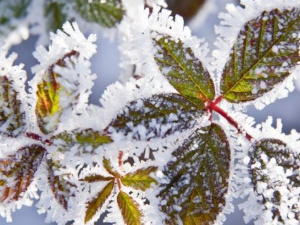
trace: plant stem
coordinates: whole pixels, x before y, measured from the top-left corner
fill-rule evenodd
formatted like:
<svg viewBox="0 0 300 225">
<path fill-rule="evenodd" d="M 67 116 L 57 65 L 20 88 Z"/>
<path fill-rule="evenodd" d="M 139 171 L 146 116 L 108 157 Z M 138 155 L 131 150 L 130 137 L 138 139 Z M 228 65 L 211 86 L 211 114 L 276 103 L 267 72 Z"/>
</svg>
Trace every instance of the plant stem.
<svg viewBox="0 0 300 225">
<path fill-rule="evenodd" d="M 39 135 L 31 132 L 27 132 L 26 131 L 25 136 L 34 140 L 39 141 L 44 144 L 48 145 L 52 145 L 53 144 L 51 140 L 47 139 L 44 140 L 43 137 L 42 137 Z"/>
</svg>

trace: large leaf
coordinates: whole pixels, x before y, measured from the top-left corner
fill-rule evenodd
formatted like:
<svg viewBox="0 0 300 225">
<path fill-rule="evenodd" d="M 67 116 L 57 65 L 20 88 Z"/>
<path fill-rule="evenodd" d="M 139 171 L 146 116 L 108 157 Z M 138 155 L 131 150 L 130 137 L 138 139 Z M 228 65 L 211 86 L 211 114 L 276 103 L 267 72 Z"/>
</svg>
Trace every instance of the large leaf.
<svg viewBox="0 0 300 225">
<path fill-rule="evenodd" d="M 117 199 L 118 205 L 121 211 L 125 224 L 130 225 L 141 225 L 141 217 L 142 215 L 139 209 L 137 204 L 129 195 L 122 191 L 120 191 L 117 197 Z"/>
<path fill-rule="evenodd" d="M 201 109 L 205 109 L 205 102 L 209 101 L 214 99 L 215 93 L 214 84 L 209 73 L 203 66 L 200 60 L 196 58 L 191 48 L 186 48 L 183 43 L 179 40 L 176 42 L 168 37 L 164 37 L 155 42 L 157 50 L 155 55 L 155 59 L 159 66 L 163 74 L 182 96 L 189 100 L 192 104 Z"/>
<path fill-rule="evenodd" d="M 114 131 L 123 133 L 126 136 L 130 135 L 133 139 L 142 140 L 149 140 L 156 137 L 165 137 L 172 134 L 177 131 L 181 131 L 185 129 L 189 129 L 195 125 L 195 118 L 199 117 L 204 112 L 201 110 L 197 110 L 194 105 L 178 94 L 161 94 L 159 95 L 155 95 L 150 98 L 137 100 L 130 103 L 122 110 L 106 129 L 110 133 L 114 132 Z"/>
<path fill-rule="evenodd" d="M 45 3 L 44 14 L 47 19 L 47 26 L 48 30 L 54 32 L 58 29 L 62 29 L 62 26 L 65 21 L 66 21 L 67 17 L 67 16 L 64 11 L 65 3 L 51 0 L 46 0 Z"/>
<path fill-rule="evenodd" d="M 76 8 L 83 18 L 87 20 L 89 22 L 93 22 L 101 24 L 103 26 L 108 27 L 112 27 L 122 20 L 123 16 L 123 8 L 121 2 L 121 0 L 108 0 L 104 2 L 99 0 L 85 1 L 87 0 L 76 0 Z"/>
<path fill-rule="evenodd" d="M 112 142 L 112 139 L 108 136 L 102 132 L 91 129 L 77 129 L 70 132 L 65 131 L 51 138 L 52 142 L 58 147 L 59 151 L 65 152 L 76 145 L 84 152 L 90 152 L 102 145 L 107 144 Z"/>
<path fill-rule="evenodd" d="M 300 218 L 300 210 L 299 206 L 300 198 L 299 194 L 300 182 L 300 156 L 291 150 L 287 145 L 287 144 L 279 140 L 273 139 L 264 139 L 256 143 L 254 150 L 251 154 L 251 159 L 250 164 L 252 183 L 253 183 L 256 194 L 262 197 L 259 202 L 264 205 L 265 209 L 271 210 L 272 216 L 272 220 L 282 222 L 285 224 L 291 224 L 287 221 L 284 221 L 286 217 L 286 213 L 289 212 L 289 218 L 295 217 L 298 221 Z M 295 191 L 297 187 L 298 191 Z"/>
<path fill-rule="evenodd" d="M 62 59 L 58 60 L 55 64 L 51 65 L 45 73 L 42 82 L 38 84 L 37 96 L 36 113 L 39 127 L 43 133 L 47 134 L 52 132 L 56 129 L 60 119 L 63 109 L 71 106 L 71 103 L 63 108 L 62 107 L 60 101 L 60 95 L 63 94 L 67 96 L 72 94 L 60 84 L 57 81 L 60 75 L 54 72 L 53 69 L 55 65 L 61 66 L 61 67 L 65 66 L 65 59 L 78 54 L 76 51 L 73 51 L 65 55 Z"/>
<path fill-rule="evenodd" d="M 21 102 L 18 98 L 18 92 L 14 89 L 11 81 L 5 76 L 0 76 L 0 134 L 4 134 L 12 137 L 16 137 L 17 136 L 24 131 L 25 127 L 25 114 L 21 104 Z"/>
<path fill-rule="evenodd" d="M 16 152 L 16 154 L 5 159 L 0 160 L 0 202 L 7 201 L 17 201 L 20 197 L 26 191 L 28 187 L 31 183 L 34 178 L 35 173 L 39 167 L 44 156 L 46 151 L 42 146 L 34 144 L 34 145 L 27 146 L 20 149 Z"/>
<path fill-rule="evenodd" d="M 264 12 L 258 17 L 246 23 L 244 27 L 240 32 L 236 41 L 231 51 L 230 58 L 224 69 L 221 82 L 221 91 L 227 100 L 233 102 L 240 102 L 254 100 L 274 88 L 274 85 L 283 81 L 286 77 L 290 75 L 290 71 L 297 63 L 300 60 L 299 51 L 300 44 L 298 36 L 300 29 L 300 12 L 298 7 L 293 9 L 280 11 L 276 9 L 269 12 Z"/>
<path fill-rule="evenodd" d="M 92 219 L 92 218 L 102 206 L 108 198 L 112 192 L 114 185 L 114 181 L 110 181 L 97 196 L 96 198 L 95 198 L 91 201 L 87 203 L 87 209 L 85 217 L 85 223 Z"/>
<path fill-rule="evenodd" d="M 213 124 L 202 130 L 196 130 L 184 143 L 181 147 L 174 151 L 172 161 L 168 163 L 163 172 L 171 181 L 167 184 L 162 184 L 159 196 L 165 203 L 162 206 L 162 211 L 166 213 L 169 218 L 167 224 L 179 224 L 178 219 L 181 219 L 183 223 L 188 225 L 195 224 L 212 224 L 225 205 L 225 196 L 228 190 L 228 184 L 230 165 L 230 150 L 226 135 L 219 125 Z"/>
<path fill-rule="evenodd" d="M 75 186 L 69 182 L 64 178 L 68 176 L 67 174 L 61 175 L 55 175 L 55 171 L 59 171 L 60 167 L 58 163 L 55 163 L 51 160 L 47 160 L 48 176 L 48 181 L 49 183 L 54 196 L 58 203 L 62 205 L 67 211 L 68 207 L 68 201 L 71 195 L 70 189 Z"/>
<path fill-rule="evenodd" d="M 133 187 L 131 188 L 139 189 L 144 191 L 149 188 L 150 188 L 152 183 L 157 184 L 157 181 L 149 175 L 152 173 L 156 171 L 157 169 L 157 167 L 151 166 L 149 167 L 138 170 L 137 171 L 133 173 L 129 173 L 122 177 L 121 178 L 121 182 L 126 186 Z"/>
</svg>

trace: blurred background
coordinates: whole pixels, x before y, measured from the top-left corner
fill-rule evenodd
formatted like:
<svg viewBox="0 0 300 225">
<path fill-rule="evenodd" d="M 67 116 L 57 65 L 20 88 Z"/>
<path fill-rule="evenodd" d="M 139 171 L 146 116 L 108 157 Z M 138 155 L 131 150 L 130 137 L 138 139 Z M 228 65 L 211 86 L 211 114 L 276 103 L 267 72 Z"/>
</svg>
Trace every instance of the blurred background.
<svg viewBox="0 0 300 225">
<path fill-rule="evenodd" d="M 225 5 L 229 3 L 238 4 L 239 0 L 168 0 L 168 5 L 175 15 L 177 13 L 183 16 L 185 20 L 192 30 L 194 35 L 201 38 L 204 37 L 208 43 L 211 50 L 215 49 L 213 44 L 216 38 L 214 32 L 214 26 L 219 24 L 218 14 L 225 11 Z M 93 88 L 93 93 L 90 97 L 90 103 L 100 106 L 99 99 L 107 86 L 115 82 L 118 78 L 121 71 L 119 67 L 120 59 L 120 54 L 118 50 L 117 40 L 111 42 L 107 39 L 102 37 L 102 33 L 98 33 L 98 53 L 92 59 L 92 70 L 98 77 Z M 288 98 L 279 100 L 259 111 L 253 107 L 249 107 L 247 114 L 254 117 L 258 124 L 266 120 L 268 116 L 273 116 L 275 121 L 277 117 L 282 119 L 284 133 L 290 134 L 291 129 L 295 129 L 300 133 L 300 92 L 296 90 L 289 94 Z M 30 38 L 19 45 L 12 48 L 11 52 L 17 52 L 19 57 L 15 63 L 24 63 L 30 80 L 32 76 L 31 67 L 37 63 L 32 54 L 35 48 L 35 44 L 38 38 L 35 36 L 30 36 Z M 8 224 L 15 225 L 39 225 L 45 224 L 45 215 L 38 215 L 35 206 L 29 207 L 23 206 L 21 210 L 17 210 L 13 215 L 13 222 Z M 235 208 L 235 212 L 228 216 L 225 225 L 241 225 L 245 224 L 242 218 L 244 213 L 238 210 L 237 205 L 243 201 L 241 198 L 234 201 Z M 5 220 L 1 217 L 0 224 L 7 224 Z M 105 224 L 100 221 L 104 219 L 101 217 L 97 224 Z"/>
</svg>

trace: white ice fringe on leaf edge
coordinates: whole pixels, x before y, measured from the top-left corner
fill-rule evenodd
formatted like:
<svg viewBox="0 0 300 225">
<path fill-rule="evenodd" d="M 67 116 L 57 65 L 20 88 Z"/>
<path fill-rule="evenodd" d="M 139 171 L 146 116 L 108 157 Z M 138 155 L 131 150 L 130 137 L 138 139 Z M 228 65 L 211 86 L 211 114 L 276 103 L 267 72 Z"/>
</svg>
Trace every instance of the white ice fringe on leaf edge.
<svg viewBox="0 0 300 225">
<path fill-rule="evenodd" d="M 171 17 L 171 11 L 162 8 L 154 4 L 151 15 L 148 8 L 145 8 L 141 5 L 137 5 L 136 14 L 133 18 L 129 16 L 124 18 L 119 27 L 121 36 L 121 50 L 123 59 L 128 60 L 120 66 L 126 69 L 128 65 L 135 65 L 142 73 L 141 75 L 147 76 L 148 73 L 153 74 L 160 74 L 158 67 L 154 60 L 155 48 L 153 45 L 153 39 L 158 38 L 164 35 L 169 36 L 176 41 L 181 40 L 186 48 L 190 47 L 193 51 L 195 55 L 203 64 L 203 65 L 209 69 L 209 63 L 211 59 L 207 55 L 208 51 L 208 46 L 203 39 L 201 40 L 191 35 L 191 30 L 186 26 L 184 26 L 184 19 L 180 16 L 176 15 L 175 18 Z M 123 79 L 131 75 L 123 75 Z"/>
<path fill-rule="evenodd" d="M 222 73 L 225 65 L 229 58 L 230 51 L 237 38 L 238 34 L 243 27 L 245 23 L 255 18 L 260 15 L 264 11 L 270 11 L 274 9 L 285 9 L 293 7 L 300 7 L 300 2 L 297 0 L 290 0 L 286 1 L 280 0 L 275 0 L 271 1 L 267 0 L 241 0 L 241 4 L 245 7 L 244 8 L 230 4 L 226 5 L 227 13 L 220 13 L 219 16 L 222 20 L 220 25 L 215 27 L 216 34 L 218 35 L 217 39 L 215 43 L 217 50 L 213 50 L 213 55 L 215 59 L 215 63 L 213 63 L 212 67 L 217 73 L 217 79 L 216 81 L 218 90 Z M 271 91 L 254 101 L 241 104 L 235 104 L 236 109 L 244 109 L 247 105 L 252 104 L 258 109 L 263 109 L 267 105 L 273 102 L 277 99 L 288 97 L 288 93 L 294 90 L 293 80 L 300 71 L 300 66 L 297 66 L 291 70 L 291 75 L 282 82 L 276 85 L 276 87 Z"/>
</svg>

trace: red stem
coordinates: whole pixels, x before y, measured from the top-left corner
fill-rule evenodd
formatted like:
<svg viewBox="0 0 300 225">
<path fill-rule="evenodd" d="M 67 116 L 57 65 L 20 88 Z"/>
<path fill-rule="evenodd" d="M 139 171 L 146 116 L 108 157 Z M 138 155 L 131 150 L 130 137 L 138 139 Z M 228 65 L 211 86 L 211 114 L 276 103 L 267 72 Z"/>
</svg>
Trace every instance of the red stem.
<svg viewBox="0 0 300 225">
<path fill-rule="evenodd" d="M 43 140 L 43 138 L 39 135 L 35 133 L 29 132 L 27 132 L 25 133 L 26 137 L 31 138 L 31 139 L 39 141 L 48 145 L 52 145 L 53 144 L 51 140 L 47 139 Z"/>
<path fill-rule="evenodd" d="M 221 115 L 222 116 L 233 126 L 237 129 L 239 133 L 244 133 L 237 122 L 227 114 L 224 110 L 217 106 L 218 103 L 222 100 L 223 96 L 221 95 L 213 102 L 209 102 L 208 107 L 207 105 L 208 110 L 212 113 L 214 111 Z M 246 139 L 250 141 L 254 138 L 252 136 L 247 133 L 245 133 Z"/>
</svg>

